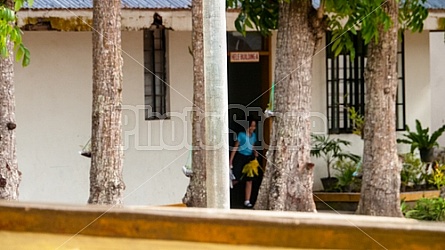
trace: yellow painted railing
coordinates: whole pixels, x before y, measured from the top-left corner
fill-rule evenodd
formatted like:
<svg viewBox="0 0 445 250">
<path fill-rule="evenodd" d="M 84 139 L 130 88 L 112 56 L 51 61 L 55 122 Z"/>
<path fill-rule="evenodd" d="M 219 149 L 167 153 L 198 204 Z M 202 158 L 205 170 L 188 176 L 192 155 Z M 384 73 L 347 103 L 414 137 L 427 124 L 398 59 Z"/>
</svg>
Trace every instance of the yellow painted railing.
<svg viewBox="0 0 445 250">
<path fill-rule="evenodd" d="M 316 213 L 281 212 L 242 210 L 224 210 L 168 207 L 148 207 L 114 208 L 95 206 L 72 206 L 32 204 L 8 202 L 2 201 L 0 205 L 0 233 L 38 234 L 63 235 L 68 239 L 85 236 L 108 237 L 118 240 L 156 240 L 154 241 L 205 244 L 228 244 L 232 247 L 249 246 L 302 248 L 321 249 L 325 248 L 334 249 L 443 249 L 445 242 L 445 224 L 422 222 L 400 218 L 394 218 Z M 0 246 L 5 238 L 0 237 Z"/>
</svg>

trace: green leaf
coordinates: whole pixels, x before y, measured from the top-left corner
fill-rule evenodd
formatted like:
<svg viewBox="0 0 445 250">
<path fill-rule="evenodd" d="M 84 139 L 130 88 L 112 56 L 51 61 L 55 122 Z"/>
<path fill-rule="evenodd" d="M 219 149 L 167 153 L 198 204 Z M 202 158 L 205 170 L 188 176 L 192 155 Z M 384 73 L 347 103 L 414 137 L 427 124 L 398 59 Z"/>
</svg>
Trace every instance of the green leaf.
<svg viewBox="0 0 445 250">
<path fill-rule="evenodd" d="M 24 50 L 22 46 L 18 46 L 17 50 L 16 51 L 16 61 L 19 61 L 24 55 Z"/>
<path fill-rule="evenodd" d="M 349 30 L 350 30 L 352 34 L 357 35 L 357 31 L 354 26 L 351 26 Z"/>
<path fill-rule="evenodd" d="M 2 46 L 1 50 L 1 54 L 3 57 L 7 57 L 8 55 L 8 51 L 6 46 Z"/>
<path fill-rule="evenodd" d="M 1 14 L 1 18 L 5 20 L 3 20 L 1 21 L 6 23 L 15 21 L 15 12 L 12 10 L 8 8 L 4 8 L 4 6 Z"/>
<path fill-rule="evenodd" d="M 336 56 L 340 55 L 343 49 L 343 46 L 339 46 L 335 49 L 334 54 Z"/>
<path fill-rule="evenodd" d="M 23 5 L 23 1 L 19 0 L 16 0 L 15 3 L 15 9 L 14 7 L 15 11 L 17 11 L 21 9 Z"/>
<path fill-rule="evenodd" d="M 355 48 L 353 47 L 349 50 L 350 52 L 351 61 L 353 61 L 355 58 L 356 53 L 355 52 Z"/>
<path fill-rule="evenodd" d="M 238 17 L 235 21 L 235 27 L 237 31 L 241 33 L 245 32 L 245 30 L 243 28 L 242 21 L 240 20 L 240 16 L 238 16 Z"/>
<path fill-rule="evenodd" d="M 245 21 L 245 25 L 250 28 L 253 28 L 253 26 L 250 20 L 251 19 L 246 19 Z"/>
<path fill-rule="evenodd" d="M 22 66 L 25 67 L 29 65 L 30 63 L 30 53 L 28 49 L 24 48 L 25 51 L 22 63 Z"/>
</svg>

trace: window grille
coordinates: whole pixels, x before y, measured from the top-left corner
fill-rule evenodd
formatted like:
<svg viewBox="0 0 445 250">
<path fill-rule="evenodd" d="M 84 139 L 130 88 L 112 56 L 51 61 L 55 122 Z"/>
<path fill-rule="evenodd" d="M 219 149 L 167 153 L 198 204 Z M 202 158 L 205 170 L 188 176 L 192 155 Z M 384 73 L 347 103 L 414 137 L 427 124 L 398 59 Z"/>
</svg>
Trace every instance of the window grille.
<svg viewBox="0 0 445 250">
<path fill-rule="evenodd" d="M 365 114 L 365 91 L 364 72 L 366 65 L 367 59 L 366 55 L 367 49 L 360 34 L 353 36 L 353 43 L 356 51 L 354 60 L 351 60 L 349 53 L 343 52 L 336 57 L 332 51 L 331 44 L 331 33 L 328 32 L 326 38 L 327 45 L 326 52 L 326 75 L 327 85 L 326 85 L 328 128 L 330 134 L 352 133 L 353 129 L 353 122 L 349 117 L 348 108 L 354 108 L 360 114 Z M 405 124 L 405 104 L 404 65 L 404 45 L 403 40 L 398 47 L 398 84 L 396 104 L 396 126 L 397 130 L 404 130 Z"/>
<path fill-rule="evenodd" d="M 144 86 L 145 108 L 145 120 L 163 119 L 167 118 L 168 106 L 168 91 L 166 81 L 166 54 L 165 29 L 161 28 L 154 29 L 144 29 Z"/>
</svg>

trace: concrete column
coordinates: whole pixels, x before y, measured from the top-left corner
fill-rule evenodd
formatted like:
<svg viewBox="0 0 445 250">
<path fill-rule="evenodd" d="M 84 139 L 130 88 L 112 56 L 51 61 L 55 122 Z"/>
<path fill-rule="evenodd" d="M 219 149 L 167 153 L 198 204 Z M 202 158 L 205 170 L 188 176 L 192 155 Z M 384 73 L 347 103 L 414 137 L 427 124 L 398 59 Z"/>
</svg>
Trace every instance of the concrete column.
<svg viewBox="0 0 445 250">
<path fill-rule="evenodd" d="M 203 13 L 204 19 L 203 26 L 204 48 L 204 62 L 205 66 L 204 73 L 205 78 L 206 110 L 206 162 L 207 184 L 207 208 L 213 208 L 230 209 L 229 178 L 229 162 L 228 139 L 228 119 L 227 66 L 226 31 L 225 0 L 205 0 L 203 3 Z"/>
</svg>

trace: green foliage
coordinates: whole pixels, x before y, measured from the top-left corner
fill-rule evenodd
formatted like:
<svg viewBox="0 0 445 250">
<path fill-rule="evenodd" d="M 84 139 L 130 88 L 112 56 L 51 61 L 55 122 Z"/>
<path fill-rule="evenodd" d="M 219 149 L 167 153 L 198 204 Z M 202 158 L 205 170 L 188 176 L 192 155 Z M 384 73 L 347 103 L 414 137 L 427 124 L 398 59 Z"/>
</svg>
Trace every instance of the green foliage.
<svg viewBox="0 0 445 250">
<path fill-rule="evenodd" d="M 420 159 L 416 157 L 412 153 L 408 153 L 403 155 L 403 167 L 401 171 L 401 183 L 403 186 L 418 185 L 422 183 L 424 175 L 422 170 L 424 165 Z"/>
<path fill-rule="evenodd" d="M 264 35 L 270 35 L 271 30 L 277 29 L 278 19 L 278 9 L 280 1 L 290 1 L 288 0 L 277 0 L 279 1 L 259 0 L 255 1 L 249 0 L 226 0 L 226 4 L 227 8 L 241 8 L 240 14 L 235 21 L 235 25 L 236 29 L 244 35 L 246 35 L 246 29 L 251 27 L 251 29 L 255 28 L 259 31 Z"/>
<path fill-rule="evenodd" d="M 355 48 L 353 47 L 352 34 L 356 35 L 359 29 L 366 46 L 373 40 L 377 42 L 379 38 L 379 28 L 382 27 L 386 31 L 393 25 L 392 21 L 386 12 L 383 10 L 382 5 L 389 1 L 383 0 L 344 0 L 340 1 L 336 0 L 325 0 L 325 9 L 328 14 L 328 26 L 332 31 L 332 50 L 336 56 L 345 51 L 349 51 L 351 56 L 352 61 L 355 56 Z M 404 1 L 399 1 L 399 20 L 402 30 L 408 29 L 414 32 L 420 32 L 423 28 L 423 23 L 429 13 L 423 4 L 426 0 L 406 0 Z"/>
<path fill-rule="evenodd" d="M 345 192 L 356 192 L 360 191 L 361 183 L 361 179 L 354 177 L 354 173 L 357 169 L 357 165 L 358 163 L 349 159 L 343 159 L 339 160 L 334 164 L 333 169 L 337 170 L 336 176 L 334 176 L 338 179 L 337 188 Z"/>
<path fill-rule="evenodd" d="M 405 214 L 406 218 L 411 218 L 419 220 L 436 221 L 445 221 L 445 200 L 442 198 L 421 198 L 416 202 L 415 206 L 411 209 L 406 209 L 408 210 Z"/>
<path fill-rule="evenodd" d="M 424 6 L 425 0 L 407 0 L 403 1 L 399 1 L 401 6 L 399 10 L 399 22 L 403 30 L 408 29 L 414 32 L 421 32 L 423 29 L 423 21 L 427 18 L 428 14 L 428 10 Z"/>
<path fill-rule="evenodd" d="M 323 158 L 326 162 L 327 166 L 328 178 L 331 178 L 330 172 L 330 168 L 331 164 L 338 160 L 347 159 L 357 162 L 360 160 L 360 156 L 347 152 L 343 152 L 342 146 L 349 146 L 351 142 L 344 140 L 338 138 L 334 139 L 324 135 L 316 135 L 312 134 L 312 148 L 310 152 L 311 156 Z"/>
<path fill-rule="evenodd" d="M 406 216 L 406 213 L 411 209 L 409 205 L 406 202 L 404 198 L 401 202 L 400 209 L 401 207 L 401 211 L 404 216 Z"/>
<path fill-rule="evenodd" d="M 430 138 L 429 133 L 429 128 L 422 128 L 420 121 L 416 119 L 416 131 L 411 131 L 408 126 L 406 126 L 407 134 L 402 135 L 407 139 L 398 139 L 397 141 L 398 143 L 409 144 L 411 145 L 410 151 L 412 154 L 416 148 L 420 150 L 425 149 L 430 149 L 438 145 L 438 141 L 437 143 L 438 138 L 442 135 L 445 130 L 445 124 L 437 130 L 433 132 Z"/>
<path fill-rule="evenodd" d="M 0 4 L 0 50 L 1 56 L 6 57 L 8 56 L 8 50 L 7 45 L 8 37 L 14 44 L 14 49 L 16 52 L 16 61 L 22 61 L 22 66 L 27 66 L 30 62 L 30 54 L 28 49 L 23 45 L 22 40 L 22 32 L 15 24 L 17 20 L 16 13 L 23 5 L 26 1 L 30 7 L 33 3 L 33 0 L 16 0 L 15 2 L 14 11 L 3 4 Z"/>
<path fill-rule="evenodd" d="M 353 134 L 355 134 L 361 136 L 363 135 L 364 123 L 364 116 L 356 111 L 354 107 L 349 107 L 348 110 L 349 117 L 353 122 Z"/>
<path fill-rule="evenodd" d="M 18 11 L 23 7 L 24 3 L 27 3 L 29 7 L 33 5 L 34 1 L 35 0 L 15 0 L 14 2 L 15 6 L 13 7 L 15 7 L 15 11 Z"/>
<path fill-rule="evenodd" d="M 379 28 L 383 27 L 386 32 L 393 24 L 387 13 L 383 10 L 382 5 L 387 4 L 388 0 L 320 0 L 320 6 L 322 17 L 327 17 L 328 27 L 332 32 L 332 50 L 336 56 L 345 51 L 350 52 L 352 61 L 355 57 L 355 50 L 352 39 L 352 35 L 357 35 L 357 31 L 360 30 L 365 43 L 368 44 L 373 40 L 378 42 L 379 36 Z M 263 35 L 269 35 L 271 30 L 277 29 L 278 21 L 279 4 L 283 2 L 288 2 L 291 0 L 226 0 L 226 4 L 227 8 L 240 8 L 240 13 L 235 22 L 235 26 L 238 31 L 245 35 L 246 33 L 246 28 L 255 28 L 260 31 Z M 414 32 L 419 32 L 423 30 L 423 23 L 428 15 L 428 11 L 424 6 L 425 0 L 405 0 L 399 1 L 399 22 L 402 30 L 408 29 Z"/>
</svg>

